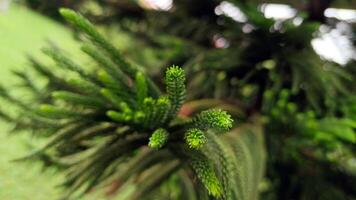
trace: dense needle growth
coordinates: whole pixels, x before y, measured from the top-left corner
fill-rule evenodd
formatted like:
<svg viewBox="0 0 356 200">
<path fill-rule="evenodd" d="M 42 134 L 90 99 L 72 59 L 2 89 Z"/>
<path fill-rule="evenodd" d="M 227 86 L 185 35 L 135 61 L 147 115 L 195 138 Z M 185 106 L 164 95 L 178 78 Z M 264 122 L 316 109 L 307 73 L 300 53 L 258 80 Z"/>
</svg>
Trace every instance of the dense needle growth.
<svg viewBox="0 0 356 200">
<path fill-rule="evenodd" d="M 235 199 L 254 194 L 249 192 L 242 183 L 261 179 L 262 167 L 258 176 L 247 176 L 239 163 L 234 151 L 242 151 L 247 160 L 253 158 L 248 147 L 243 148 L 235 143 L 237 134 L 227 133 L 233 126 L 233 119 L 227 112 L 219 108 L 213 108 L 201 111 L 196 110 L 197 114 L 182 116 L 178 115 L 186 99 L 186 75 L 182 68 L 175 66 L 166 68 L 164 83 L 166 88 L 164 92 L 145 73 L 141 68 L 127 61 L 115 47 L 96 31 L 92 24 L 80 15 L 70 9 L 60 9 L 62 16 L 86 37 L 81 50 L 96 63 L 95 67 L 81 66 L 56 47 L 47 48 L 42 51 L 57 64 L 51 68 L 43 65 L 34 59 L 30 59 L 32 69 L 47 80 L 47 84 L 40 89 L 24 72 L 15 72 L 23 81 L 31 95 L 31 100 L 19 100 L 6 89 L 1 87 L 1 96 L 18 107 L 18 115 L 14 116 L 1 112 L 2 117 L 16 124 L 14 131 L 29 130 L 35 135 L 48 138 L 46 145 L 22 159 L 39 159 L 49 166 L 55 166 L 65 171 L 67 177 L 63 185 L 68 188 L 63 198 L 69 198 L 88 193 L 94 188 L 103 188 L 117 184 L 112 193 L 127 193 L 127 199 L 155 199 L 156 195 L 164 197 L 168 190 L 163 185 L 170 184 L 175 185 L 176 197 L 182 199 L 207 199 L 211 197 L 226 199 Z M 219 138 L 221 134 L 231 135 L 227 138 Z M 262 137 L 257 135 L 248 135 L 247 138 Z M 244 175 L 244 181 L 235 177 Z M 137 189 L 131 191 L 131 186 Z M 260 139 L 259 146 L 263 145 Z M 243 138 L 244 134 L 237 136 Z"/>
<path fill-rule="evenodd" d="M 77 65 L 77 59 L 56 47 L 46 48 L 43 52 L 55 61 L 55 66 L 45 66 L 35 59 L 30 58 L 31 65 L 36 74 L 19 71 L 15 72 L 26 88 L 25 95 L 20 95 L 5 86 L 0 87 L 0 96 L 17 106 L 17 112 L 8 112 L 3 106 L 0 114 L 2 118 L 15 124 L 14 131 L 27 130 L 38 136 L 45 137 L 48 143 L 24 159 L 39 159 L 49 166 L 56 166 L 68 175 L 63 185 L 67 188 L 65 197 L 76 197 L 103 189 L 108 194 L 120 199 L 178 199 L 197 200 L 212 199 L 255 200 L 318 199 L 325 200 L 356 199 L 356 167 L 355 162 L 356 126 L 355 59 L 344 65 L 320 57 L 313 48 L 312 41 L 338 31 L 338 27 L 347 27 L 350 43 L 355 49 L 356 27 L 350 22 L 325 16 L 324 9 L 342 4 L 351 6 L 351 1 L 323 1 L 319 0 L 301 1 L 277 1 L 289 6 L 295 13 L 287 18 L 271 18 L 266 15 L 268 4 L 259 4 L 255 1 L 219 0 L 174 0 L 171 7 L 151 9 L 139 1 L 128 0 L 112 1 L 59 1 L 55 3 L 26 0 L 28 4 L 63 22 L 61 15 L 76 29 L 76 38 L 83 42 L 82 51 L 91 60 L 86 64 Z M 63 9 L 58 13 L 57 9 L 61 4 L 78 10 L 103 28 L 99 33 L 89 21 L 71 10 Z M 129 45 L 119 51 L 114 46 L 116 36 L 112 31 L 128 40 Z M 38 77 L 47 81 L 37 82 Z"/>
</svg>

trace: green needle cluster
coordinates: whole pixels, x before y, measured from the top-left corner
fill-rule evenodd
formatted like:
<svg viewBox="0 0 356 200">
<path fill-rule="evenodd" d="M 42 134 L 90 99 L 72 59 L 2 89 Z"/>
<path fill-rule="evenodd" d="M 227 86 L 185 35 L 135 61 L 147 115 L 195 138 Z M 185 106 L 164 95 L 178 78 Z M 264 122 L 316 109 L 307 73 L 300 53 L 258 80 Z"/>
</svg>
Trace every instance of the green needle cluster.
<svg viewBox="0 0 356 200">
<path fill-rule="evenodd" d="M 67 178 L 63 184 L 68 189 L 64 198 L 74 198 L 78 195 L 82 195 L 94 188 L 100 187 L 111 181 L 119 180 L 123 183 L 132 184 L 131 180 L 141 180 L 134 183 L 143 191 L 149 191 L 152 186 L 158 187 L 166 182 L 172 174 L 177 174 L 181 170 L 194 173 L 204 186 L 210 195 L 217 197 L 223 196 L 219 176 L 214 173 L 220 171 L 219 167 L 213 164 L 203 152 L 207 151 L 202 147 L 209 145 L 206 133 L 210 130 L 220 132 L 230 131 L 233 122 L 230 115 L 219 109 L 212 109 L 201 112 L 189 119 L 181 119 L 177 114 L 186 100 L 186 77 L 183 69 L 176 66 L 168 67 L 165 72 L 165 85 L 166 91 L 159 90 L 159 85 L 153 82 L 151 78 L 124 58 L 119 51 L 98 32 L 91 23 L 78 13 L 68 9 L 60 9 L 62 16 L 83 34 L 87 37 L 81 49 L 97 65 L 92 69 L 81 66 L 56 47 L 47 48 L 42 51 L 55 62 L 55 66 L 45 66 L 33 59 L 30 60 L 32 68 L 38 75 L 47 79 L 49 83 L 38 90 L 34 90 L 34 84 L 25 76 L 19 76 L 27 81 L 33 100 L 18 100 L 2 87 L 0 89 L 1 96 L 19 108 L 18 116 L 9 116 L 2 113 L 3 117 L 15 124 L 15 131 L 28 130 L 39 136 L 47 137 L 47 144 L 23 159 L 40 159 L 50 166 L 55 166 L 65 171 Z M 131 195 L 131 199 L 139 199 L 143 197 L 139 193 Z M 162 164 L 164 170 L 154 170 Z M 143 175 L 151 178 L 141 179 Z"/>
</svg>

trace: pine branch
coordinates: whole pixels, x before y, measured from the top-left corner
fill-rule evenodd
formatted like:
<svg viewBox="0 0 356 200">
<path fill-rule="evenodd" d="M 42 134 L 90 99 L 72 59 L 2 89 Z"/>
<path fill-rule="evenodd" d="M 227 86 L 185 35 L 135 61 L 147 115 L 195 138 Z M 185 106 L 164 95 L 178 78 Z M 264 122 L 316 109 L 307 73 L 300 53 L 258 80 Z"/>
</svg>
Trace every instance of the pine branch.
<svg viewBox="0 0 356 200">
<path fill-rule="evenodd" d="M 69 22 L 73 24 L 74 26 L 82 31 L 83 31 L 94 44 L 102 48 L 110 57 L 113 61 L 114 62 L 121 67 L 123 71 L 124 71 L 132 78 L 134 77 L 137 71 L 138 70 L 133 67 L 123 58 L 121 54 L 114 46 L 107 42 L 105 38 L 98 32 L 96 30 L 92 24 L 86 19 L 81 15 L 73 11 L 73 10 L 63 8 L 59 11 L 63 17 Z"/>
<path fill-rule="evenodd" d="M 165 75 L 166 95 L 160 95 L 159 87 L 143 72 L 131 66 L 111 44 L 95 30 L 92 24 L 80 15 L 68 9 L 62 9 L 61 14 L 78 29 L 85 33 L 96 46 L 86 45 L 81 49 L 99 64 L 93 69 L 88 69 L 74 62 L 61 51 L 51 48 L 44 50 L 45 54 L 51 58 L 64 73 L 76 73 L 77 77 L 68 80 L 62 76 L 57 76 L 54 71 L 32 59 L 31 61 L 33 68 L 39 75 L 48 79 L 48 84 L 40 89 L 41 93 L 33 92 L 35 98 L 28 102 L 17 98 L 9 93 L 7 88 L 0 87 L 0 96 L 6 100 L 19 105 L 22 111 L 13 117 L 0 113 L 3 118 L 13 120 L 16 127 L 32 132 L 36 135 L 47 137 L 47 143 L 41 148 L 23 159 L 41 159 L 50 166 L 60 166 L 66 171 L 68 176 L 63 184 L 68 189 L 65 198 L 73 198 L 77 193 L 80 197 L 85 193 L 109 180 L 111 175 L 125 184 L 137 178 L 139 188 L 132 198 L 141 198 L 144 193 L 157 188 L 164 184 L 171 174 L 175 174 L 179 170 L 194 171 L 209 193 L 215 197 L 223 197 L 225 192 L 221 181 L 217 175 L 221 173 L 221 168 L 215 166 L 201 151 L 207 144 L 206 130 L 213 129 L 222 132 L 228 131 L 232 126 L 232 117 L 223 111 L 214 109 L 203 111 L 196 116 L 188 119 L 179 118 L 178 113 L 186 99 L 185 70 L 176 66 L 167 68 Z M 138 152 L 148 147 L 152 149 L 142 154 Z M 29 80 L 21 73 L 17 73 L 25 81 Z M 28 81 L 28 90 L 34 90 Z M 34 105 L 35 109 L 29 109 L 27 105 Z M 52 94 L 45 97 L 41 94 Z M 199 190 L 202 188 L 194 188 L 191 190 Z M 129 167 L 124 166 L 128 161 Z M 44 136 L 41 131 L 46 132 Z"/>
</svg>

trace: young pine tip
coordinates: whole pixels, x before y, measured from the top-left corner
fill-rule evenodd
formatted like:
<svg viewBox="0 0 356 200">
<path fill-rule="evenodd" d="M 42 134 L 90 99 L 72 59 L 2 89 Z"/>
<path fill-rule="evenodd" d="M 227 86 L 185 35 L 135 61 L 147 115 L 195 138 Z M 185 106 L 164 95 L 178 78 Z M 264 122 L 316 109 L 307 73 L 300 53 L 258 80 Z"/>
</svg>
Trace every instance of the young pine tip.
<svg viewBox="0 0 356 200">
<path fill-rule="evenodd" d="M 197 149 L 201 148 L 206 142 L 206 138 L 203 131 L 199 129 L 195 128 L 192 128 L 188 130 L 185 135 L 185 140 L 187 144 L 190 148 Z"/>
<path fill-rule="evenodd" d="M 166 143 L 168 139 L 168 132 L 164 129 L 160 128 L 160 129 L 155 130 L 149 139 L 149 143 L 148 146 L 155 149 L 159 149 L 163 147 Z"/>
</svg>

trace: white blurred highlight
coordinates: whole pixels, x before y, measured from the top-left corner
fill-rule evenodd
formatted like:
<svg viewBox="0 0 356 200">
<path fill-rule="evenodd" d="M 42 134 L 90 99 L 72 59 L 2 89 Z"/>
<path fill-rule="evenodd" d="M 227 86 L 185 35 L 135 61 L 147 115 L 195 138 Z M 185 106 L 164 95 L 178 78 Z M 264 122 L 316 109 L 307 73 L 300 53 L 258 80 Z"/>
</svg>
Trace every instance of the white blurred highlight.
<svg viewBox="0 0 356 200">
<path fill-rule="evenodd" d="M 231 3 L 226 1 L 222 1 L 215 9 L 215 14 L 218 15 L 224 15 L 229 17 L 238 22 L 239 22 L 243 23 L 247 21 L 247 19 L 245 15 L 238 7 Z"/>
<path fill-rule="evenodd" d="M 292 8 L 291 6 L 283 4 L 262 4 L 260 7 L 261 12 L 263 12 L 266 18 L 281 19 L 289 19 L 295 17 L 297 13 L 297 10 Z"/>
<path fill-rule="evenodd" d="M 356 59 L 356 53 L 354 48 L 348 36 L 342 33 L 343 28 L 344 30 L 343 24 L 339 24 L 336 29 L 332 29 L 331 31 L 327 31 L 327 27 L 320 26 L 321 36 L 312 40 L 312 45 L 315 51 L 322 57 L 327 60 L 330 60 L 342 65 L 344 65 L 352 59 Z"/>
<path fill-rule="evenodd" d="M 324 15 L 329 18 L 335 18 L 339 20 L 342 20 L 353 23 L 356 23 L 356 10 L 346 9 L 339 9 L 333 8 L 329 8 L 324 11 Z"/>
<path fill-rule="evenodd" d="M 161 10 L 166 11 L 170 10 L 173 6 L 173 0 L 139 0 L 140 5 L 144 7 L 144 8 L 156 10 Z"/>
<path fill-rule="evenodd" d="M 0 0 L 0 12 L 5 12 L 9 9 L 10 1 L 11 0 Z"/>
</svg>

